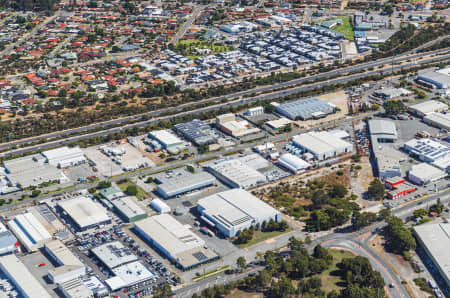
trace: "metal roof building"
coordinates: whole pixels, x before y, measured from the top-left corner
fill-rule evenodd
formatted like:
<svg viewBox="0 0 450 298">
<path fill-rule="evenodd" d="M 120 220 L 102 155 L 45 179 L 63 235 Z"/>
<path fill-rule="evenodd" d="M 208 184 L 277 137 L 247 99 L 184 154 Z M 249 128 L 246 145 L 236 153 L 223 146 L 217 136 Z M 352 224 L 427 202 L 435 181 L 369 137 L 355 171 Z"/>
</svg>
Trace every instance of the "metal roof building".
<svg viewBox="0 0 450 298">
<path fill-rule="evenodd" d="M 421 117 L 423 117 L 434 112 L 443 112 L 448 110 L 448 105 L 442 102 L 434 100 L 431 100 L 427 101 L 412 105 L 408 107 L 408 110 L 413 113 Z"/>
<path fill-rule="evenodd" d="M 312 153 L 317 160 L 322 160 L 338 156 L 338 155 L 353 152 L 353 145 L 326 131 L 322 131 L 320 132 L 310 132 L 298 135 L 293 137 L 293 141 L 294 145 L 300 148 L 306 152 Z"/>
<path fill-rule="evenodd" d="M 445 114 L 439 113 L 431 113 L 427 115 L 423 118 L 424 122 L 435 127 L 436 127 L 447 130 L 448 132 L 450 129 L 450 115 L 449 113 Z"/>
<path fill-rule="evenodd" d="M 418 80 L 435 86 L 435 88 L 441 89 L 445 89 L 450 87 L 450 77 L 449 75 L 442 72 L 436 71 L 431 71 L 418 75 Z"/>
<path fill-rule="evenodd" d="M 192 191 L 196 190 L 212 185 L 216 183 L 216 178 L 209 173 L 202 171 L 197 171 L 193 173 L 186 170 L 178 170 L 167 172 L 157 174 L 153 176 L 155 181 L 157 185 L 156 192 L 166 199 Z"/>
<path fill-rule="evenodd" d="M 142 219 L 146 218 L 147 216 L 146 212 L 134 201 L 132 197 L 127 196 L 123 195 L 123 196 L 117 198 L 110 201 L 113 206 L 115 211 L 127 222 L 133 222 Z"/>
<path fill-rule="evenodd" d="M 42 247 L 45 243 L 49 241 L 52 237 L 43 225 L 37 220 L 33 214 L 26 212 L 28 213 L 16 215 L 12 220 L 8 221 L 7 225 L 19 240 L 26 249 L 28 251 L 35 251 Z"/>
<path fill-rule="evenodd" d="M 277 163 L 281 166 L 289 170 L 295 174 L 305 170 L 311 166 L 311 165 L 302 159 L 292 154 L 288 153 L 281 155 Z"/>
<path fill-rule="evenodd" d="M 83 163 L 87 161 L 82 150 L 78 147 L 70 147 L 72 148 L 66 146 L 54 149 L 41 152 L 46 159 L 49 164 L 59 168 L 63 168 L 77 165 Z"/>
<path fill-rule="evenodd" d="M 444 178 L 447 174 L 443 171 L 433 166 L 426 163 L 420 163 L 422 164 L 413 165 L 408 173 L 408 179 L 412 182 L 419 185 L 424 185 L 438 180 Z"/>
<path fill-rule="evenodd" d="M 153 131 L 149 133 L 149 137 L 155 140 L 161 144 L 164 149 L 175 149 L 181 147 L 185 145 L 185 143 L 175 135 L 168 130 L 159 130 L 157 131 Z"/>
<path fill-rule="evenodd" d="M 248 192 L 241 189 L 233 189 L 209 196 L 198 201 L 197 209 L 205 221 L 213 225 L 224 235 L 228 237 L 233 237 L 241 231 L 255 225 L 270 221 L 272 219 L 279 222 L 282 218 L 281 213 Z"/>
<path fill-rule="evenodd" d="M 182 135 L 186 139 L 191 142 L 197 145 L 205 145 L 214 143 L 217 141 L 206 132 L 211 131 L 211 127 L 199 119 L 195 119 L 189 122 L 177 124 L 174 127 L 175 131 Z"/>
<path fill-rule="evenodd" d="M 450 147 L 447 146 L 431 139 L 412 139 L 405 143 L 403 147 L 405 151 L 409 152 L 409 153 L 418 157 L 421 161 L 428 162 L 434 162 L 442 158 L 444 158 L 450 155 Z"/>
<path fill-rule="evenodd" d="M 11 253 L 17 250 L 18 244 L 17 240 L 13 234 L 8 230 L 7 230 L 5 226 L 0 222 L 0 255 Z"/>
<path fill-rule="evenodd" d="M 107 214 L 105 209 L 99 204 L 95 202 L 91 199 L 86 197 L 81 197 L 73 199 L 58 202 L 58 206 L 71 217 L 71 218 L 80 230 L 85 230 L 97 226 L 101 224 L 110 223 L 111 219 Z"/>
<path fill-rule="evenodd" d="M 0 257 L 0 269 L 7 277 L 16 287 L 22 296 L 32 298 L 38 297 L 41 298 L 50 298 L 52 297 L 39 282 L 30 272 L 26 266 L 13 254 L 11 254 Z"/>
<path fill-rule="evenodd" d="M 112 272 L 115 276 L 104 281 L 112 291 L 115 291 L 119 289 L 125 288 L 147 281 L 155 277 L 155 275 L 140 261 L 133 261 L 135 262 L 128 263 L 112 269 Z"/>
<path fill-rule="evenodd" d="M 107 267 L 111 270 L 117 267 L 127 263 L 133 262 L 138 260 L 138 257 L 131 252 L 130 248 L 124 246 L 121 242 L 117 241 L 112 241 L 114 242 L 107 243 L 91 249 L 91 252 Z"/>
<path fill-rule="evenodd" d="M 46 252 L 59 266 L 53 269 L 49 270 L 48 277 L 55 283 L 59 283 L 74 279 L 82 276 L 86 274 L 86 266 L 81 262 L 79 258 L 72 253 L 73 252 L 59 240 L 53 240 L 46 243 L 44 247 Z"/>
<path fill-rule="evenodd" d="M 169 214 L 162 214 L 153 216 L 140 221 L 136 222 L 134 227 L 137 232 L 167 257 L 171 260 L 175 261 L 182 269 L 188 269 L 192 267 L 212 260 L 218 257 L 214 251 L 205 246 L 205 241 L 190 230 L 187 226 L 182 224 Z"/>
<path fill-rule="evenodd" d="M 276 107 L 276 112 L 282 115 L 287 117 L 292 120 L 306 120 L 316 118 L 320 118 L 325 116 L 334 112 L 335 108 L 336 107 L 322 100 L 312 97 L 311 98 L 303 99 L 282 104 Z"/>
<path fill-rule="evenodd" d="M 450 287 L 450 255 L 447 250 L 450 246 L 450 223 L 440 223 L 438 224 L 424 224 L 415 226 L 413 230 L 420 244 L 424 249 L 446 283 L 447 287 Z"/>
<path fill-rule="evenodd" d="M 93 292 L 79 279 L 72 279 L 58 284 L 58 288 L 64 296 L 64 297 L 71 298 L 92 297 L 93 297 Z"/>
<path fill-rule="evenodd" d="M 236 188 L 248 188 L 266 182 L 266 177 L 262 174 L 256 170 L 237 159 L 222 159 L 209 164 L 207 169 L 220 180 L 231 187 Z"/>
<path fill-rule="evenodd" d="M 397 133 L 396 127 L 394 122 L 385 120 L 380 120 L 376 119 L 378 120 L 370 120 L 368 121 L 369 131 L 372 138 L 376 138 L 377 142 L 392 142 L 398 138 Z"/>
</svg>

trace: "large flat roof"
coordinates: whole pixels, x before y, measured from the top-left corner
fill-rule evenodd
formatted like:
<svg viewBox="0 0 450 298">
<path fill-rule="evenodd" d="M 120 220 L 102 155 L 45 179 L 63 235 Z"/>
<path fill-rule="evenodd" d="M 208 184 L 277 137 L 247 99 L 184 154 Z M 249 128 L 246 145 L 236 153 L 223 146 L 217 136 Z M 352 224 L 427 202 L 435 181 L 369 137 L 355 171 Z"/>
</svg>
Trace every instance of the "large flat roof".
<svg viewBox="0 0 450 298">
<path fill-rule="evenodd" d="M 293 141 L 299 145 L 319 155 L 325 154 L 331 151 L 337 150 L 338 149 L 348 147 L 353 145 L 328 132 L 323 131 L 321 132 L 310 132 L 299 135 L 293 137 Z"/>
<path fill-rule="evenodd" d="M 424 117 L 424 120 L 430 121 L 444 128 L 448 129 L 450 126 L 450 115 L 449 113 L 445 114 L 439 113 L 430 113 Z"/>
<path fill-rule="evenodd" d="M 29 297 L 50 298 L 52 297 L 39 282 L 30 272 L 26 266 L 13 254 L 9 254 L 11 255 L 0 256 L 0 266 L 2 270 L 15 285 L 20 288 L 23 293 Z"/>
<path fill-rule="evenodd" d="M 302 99 L 282 104 L 276 107 L 277 111 L 281 112 L 290 118 L 295 119 L 299 117 L 303 119 L 311 118 L 312 114 L 319 112 L 327 113 L 331 113 L 334 111 L 334 107 L 328 103 L 322 100 L 317 98 L 312 97 L 310 98 Z"/>
<path fill-rule="evenodd" d="M 428 101 L 427 101 L 412 105 L 408 107 L 409 109 L 414 110 L 426 115 L 427 114 L 438 111 L 442 109 L 448 109 L 448 105 L 444 103 L 439 101 L 434 100 L 430 100 Z"/>
<path fill-rule="evenodd" d="M 139 261 L 134 262 L 130 263 L 117 267 L 112 270 L 115 277 L 109 279 L 105 281 L 113 290 L 121 288 L 126 286 L 130 286 L 140 282 L 142 282 L 154 277 L 154 274 L 143 264 Z"/>
<path fill-rule="evenodd" d="M 262 174 L 256 170 L 237 159 L 225 159 L 223 160 L 219 160 L 209 164 L 208 165 L 209 168 L 223 176 L 237 185 L 245 187 L 266 181 L 266 177 Z"/>
<path fill-rule="evenodd" d="M 91 249 L 91 252 L 96 255 L 98 259 L 104 263 L 108 268 L 112 269 L 121 265 L 138 260 L 138 258 L 129 248 L 124 246 L 121 242 L 117 241 L 112 241 L 114 242 L 107 243 L 99 246 L 95 248 Z"/>
<path fill-rule="evenodd" d="M 159 131 L 154 131 L 150 132 L 151 137 L 152 136 L 160 142 L 167 146 L 176 145 L 183 143 L 183 141 L 175 135 L 168 130 L 157 130 Z"/>
<path fill-rule="evenodd" d="M 187 189 L 195 189 L 201 187 L 206 184 L 212 184 L 216 182 L 216 178 L 209 173 L 199 170 L 198 169 L 195 173 L 191 173 L 186 170 L 178 171 L 160 173 L 153 176 L 160 183 L 157 187 L 169 196 L 175 195 L 183 192 Z"/>
<path fill-rule="evenodd" d="M 442 223 L 438 224 L 424 224 L 413 227 L 416 234 L 418 236 L 428 252 L 434 260 L 435 266 L 439 267 L 441 272 L 446 280 L 448 286 L 450 286 L 450 255 L 448 249 L 450 246 L 450 223 Z"/>
<path fill-rule="evenodd" d="M 111 200 L 112 205 L 115 207 L 123 213 L 126 217 L 131 219 L 131 218 L 142 215 L 146 215 L 146 213 L 132 198 L 132 197 L 127 196 L 124 196 Z"/>
<path fill-rule="evenodd" d="M 243 189 L 233 189 L 212 195 L 198 201 L 198 205 L 202 208 L 204 213 L 210 218 L 214 218 L 218 222 L 229 229 L 233 227 L 245 226 L 249 222 L 260 222 L 267 218 L 274 217 L 280 212 Z"/>
<path fill-rule="evenodd" d="M 81 197 L 73 199 L 60 201 L 58 204 L 64 211 L 68 213 L 75 222 L 82 228 L 101 223 L 110 220 L 109 216 L 107 214 L 105 209 L 99 204 L 95 202 L 91 199 L 86 197 Z"/>
<path fill-rule="evenodd" d="M 70 147 L 65 146 L 54 149 L 45 151 L 44 152 L 43 150 L 42 155 L 46 157 L 48 160 L 61 159 L 73 158 L 75 156 L 83 156 L 84 154 L 82 150 L 78 147 Z"/>
<path fill-rule="evenodd" d="M 161 247 L 178 263 L 185 268 L 216 258 L 217 254 L 212 250 L 204 247 L 205 241 L 191 231 L 189 227 L 178 222 L 175 218 L 168 214 L 162 214 L 150 217 L 135 223 L 135 227 L 153 241 L 157 243 Z"/>
<path fill-rule="evenodd" d="M 369 130 L 371 135 L 375 135 L 379 138 L 386 138 L 397 139 L 397 133 L 395 125 L 395 123 L 391 121 L 385 120 L 373 119 L 375 120 L 369 120 L 368 124 L 369 126 Z"/>
<path fill-rule="evenodd" d="M 80 266 L 84 267 L 85 265 L 81 262 L 79 258 L 73 254 L 71 250 L 59 240 L 53 240 L 51 241 L 50 241 L 45 244 L 45 248 L 51 252 L 58 260 L 64 266 Z"/>
<path fill-rule="evenodd" d="M 27 249 L 31 251 L 36 249 L 39 244 L 51 239 L 51 235 L 40 222 L 36 219 L 32 213 L 27 212 L 27 213 L 18 215 L 8 222 L 8 225 L 12 231 Z"/>
</svg>

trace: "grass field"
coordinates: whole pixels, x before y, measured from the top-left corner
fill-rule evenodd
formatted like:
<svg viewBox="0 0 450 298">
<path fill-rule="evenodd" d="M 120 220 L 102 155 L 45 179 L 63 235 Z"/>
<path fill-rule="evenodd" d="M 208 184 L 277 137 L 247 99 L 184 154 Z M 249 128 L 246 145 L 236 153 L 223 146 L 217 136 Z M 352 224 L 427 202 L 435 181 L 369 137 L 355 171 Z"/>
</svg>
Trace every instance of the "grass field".
<svg viewBox="0 0 450 298">
<path fill-rule="evenodd" d="M 333 256 L 333 262 L 330 266 L 330 268 L 322 272 L 318 277 L 322 280 L 322 284 L 325 292 L 329 292 L 333 290 L 339 290 L 345 287 L 345 285 L 342 279 L 337 273 L 337 269 L 336 264 L 340 263 L 343 258 L 350 258 L 355 256 L 349 252 L 340 250 L 329 249 L 330 254 Z"/>
<path fill-rule="evenodd" d="M 174 50 L 176 52 L 184 55 L 191 59 L 203 56 L 196 53 L 194 49 L 203 49 L 207 48 L 211 50 L 211 54 L 216 54 L 233 50 L 233 47 L 228 47 L 224 45 L 218 45 L 208 41 L 202 40 L 198 40 L 195 39 L 191 40 L 181 40 L 175 45 Z"/>
<path fill-rule="evenodd" d="M 261 242 L 266 240 L 277 236 L 288 232 L 292 231 L 292 228 L 289 227 L 286 231 L 282 232 L 280 231 L 266 232 L 262 232 L 259 230 L 255 231 L 253 237 L 248 243 L 242 244 L 238 244 L 237 246 L 241 248 L 245 248 L 257 243 Z"/>
<path fill-rule="evenodd" d="M 136 198 L 138 199 L 142 199 L 146 197 L 146 194 L 144 190 L 138 186 L 133 183 L 133 182 L 127 180 L 126 182 L 119 184 L 116 185 L 124 192 L 126 191 L 127 187 L 132 185 L 136 186 L 137 190 Z"/>
<path fill-rule="evenodd" d="M 350 17 L 342 17 L 339 19 L 342 19 L 342 24 L 340 25 L 335 26 L 332 30 L 339 32 L 344 34 L 345 38 L 352 40 L 354 40 L 354 33 L 352 25 L 350 21 Z"/>
</svg>

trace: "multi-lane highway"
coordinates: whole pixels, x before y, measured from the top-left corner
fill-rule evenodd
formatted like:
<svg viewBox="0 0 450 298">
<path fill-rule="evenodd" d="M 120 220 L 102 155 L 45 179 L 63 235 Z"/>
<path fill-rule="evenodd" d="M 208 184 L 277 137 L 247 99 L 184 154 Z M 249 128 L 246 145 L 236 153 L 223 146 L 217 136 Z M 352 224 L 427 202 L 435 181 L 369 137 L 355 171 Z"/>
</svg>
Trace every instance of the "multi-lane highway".
<svg viewBox="0 0 450 298">
<path fill-rule="evenodd" d="M 13 145 L 22 145 L 33 142 L 36 142 L 43 138 L 51 139 L 78 134 L 88 131 L 98 130 L 94 132 L 67 138 L 62 140 L 52 141 L 41 144 L 13 150 L 9 150 L 0 154 L 0 156 L 6 156 L 12 154 L 19 154 L 42 149 L 49 148 L 62 144 L 92 137 L 104 135 L 120 131 L 127 128 L 140 127 L 155 123 L 161 120 L 168 120 L 183 115 L 204 112 L 220 108 L 224 106 L 233 105 L 235 106 L 262 100 L 275 99 L 292 94 L 332 84 L 345 83 L 352 80 L 359 79 L 372 75 L 389 73 L 391 69 L 386 68 L 382 70 L 373 70 L 340 77 L 335 77 L 343 74 L 386 64 L 387 62 L 383 60 L 377 61 L 366 64 L 354 66 L 308 77 L 294 80 L 278 84 L 240 92 L 224 96 L 220 98 L 209 98 L 199 102 L 217 102 L 217 104 L 203 108 L 174 114 L 170 116 L 161 117 L 154 119 L 163 113 L 174 113 L 181 110 L 185 107 L 194 105 L 192 103 L 188 103 L 178 106 L 134 116 L 120 118 L 104 122 L 97 123 L 87 126 L 57 132 L 35 137 L 5 143 L 0 145 L 0 150 L 6 150 L 12 148 Z M 431 55 L 429 54 L 417 54 L 406 57 L 399 57 L 393 61 L 399 65 L 394 65 L 394 71 L 419 66 L 417 59 Z M 423 64 L 450 59 L 450 55 L 447 50 L 447 54 L 420 59 L 420 64 Z M 152 119 L 119 126 L 131 121 L 137 121 L 144 116 L 153 118 Z M 263 94 L 251 97 L 241 98 L 257 92 L 267 92 Z M 287 88 L 299 85 L 300 86 L 273 92 L 273 90 Z M 442 49 L 432 53 L 443 53 Z M 220 103 L 222 99 L 226 99 L 226 103 Z M 322 80 L 315 83 L 309 83 L 315 80 Z M 106 128 L 109 126 L 116 126 L 112 128 Z M 412 62 L 404 62 L 409 59 Z"/>
</svg>

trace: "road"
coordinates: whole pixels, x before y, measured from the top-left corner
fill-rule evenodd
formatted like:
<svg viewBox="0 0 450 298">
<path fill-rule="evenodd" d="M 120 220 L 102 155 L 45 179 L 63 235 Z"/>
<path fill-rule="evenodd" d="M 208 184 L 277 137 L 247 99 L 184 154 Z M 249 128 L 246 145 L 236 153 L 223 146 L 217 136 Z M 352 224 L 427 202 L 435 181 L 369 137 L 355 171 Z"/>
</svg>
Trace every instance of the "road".
<svg viewBox="0 0 450 298">
<path fill-rule="evenodd" d="M 308 82 L 319 79 L 324 79 L 346 73 L 350 71 L 356 71 L 361 69 L 361 65 L 357 65 L 345 69 L 341 69 L 329 72 L 278 84 L 240 92 L 224 96 L 220 98 L 210 98 L 194 103 L 219 102 L 223 98 L 229 101 L 225 103 L 220 103 L 207 107 L 185 112 L 180 112 L 169 116 L 157 117 L 163 113 L 173 113 L 182 109 L 193 105 L 193 103 L 187 103 L 179 106 L 146 113 L 135 116 L 124 117 L 104 122 L 101 122 L 86 126 L 29 138 L 14 141 L 6 143 L 0 145 L 0 150 L 8 150 L 0 154 L 0 156 L 7 156 L 13 154 L 19 154 L 42 149 L 54 147 L 66 143 L 97 136 L 101 136 L 120 131 L 127 128 L 140 127 L 159 122 L 161 120 L 167 120 L 184 115 L 209 111 L 222 107 L 231 105 L 236 106 L 246 103 L 251 103 L 262 100 L 267 100 L 271 99 L 275 100 L 288 95 L 332 84 L 342 83 L 372 75 L 383 73 L 389 73 L 391 69 L 367 71 L 363 73 L 358 73 L 346 76 L 308 84 Z M 60 138 L 64 136 L 85 132 L 91 130 L 100 130 L 95 132 L 67 138 L 62 140 L 52 141 L 23 148 L 15 149 L 11 150 L 13 145 L 22 145 L 33 142 L 36 142 L 43 138 Z M 258 92 L 268 92 L 280 88 L 286 88 L 301 84 L 307 84 L 293 88 L 241 99 L 240 97 L 252 94 Z M 420 61 L 421 64 L 448 59 L 450 58 L 450 53 L 442 56 L 436 57 L 426 58 Z M 406 69 L 409 67 L 414 67 L 418 65 L 416 60 L 402 65 L 395 65 L 393 70 Z M 384 60 L 363 64 L 363 69 L 386 64 Z M 424 54 L 417 54 L 407 57 L 401 57 L 397 58 L 397 62 L 420 57 L 424 57 Z M 142 121 L 117 127 L 119 125 L 132 121 L 137 121 L 144 116 L 152 118 L 151 120 Z M 104 129 L 109 126 L 116 126 L 116 127 Z"/>
<path fill-rule="evenodd" d="M 174 45 L 184 36 L 187 31 L 192 25 L 196 18 L 200 15 L 203 10 L 205 6 L 203 5 L 198 5 L 200 6 L 195 6 L 193 11 L 186 21 L 173 38 L 169 43 Z"/>
<path fill-rule="evenodd" d="M 378 254 L 373 251 L 368 243 L 370 237 L 387 224 L 380 222 L 355 232 L 339 232 L 335 230 L 330 231 L 325 235 L 314 239 L 308 249 L 311 251 L 316 245 L 320 244 L 326 247 L 344 249 L 349 250 L 358 255 L 367 257 L 375 269 L 381 273 L 385 281 L 386 285 L 393 284 L 394 288 L 386 287 L 390 297 L 397 298 L 406 298 L 410 296 L 401 282 L 401 279 L 394 271 Z M 223 258 L 236 260 L 241 254 L 245 254 L 246 260 L 253 260 L 257 252 L 263 252 L 269 250 L 273 250 L 287 246 L 290 237 L 294 237 L 304 239 L 306 234 L 300 230 L 295 231 L 285 234 L 278 238 L 272 243 L 262 242 L 248 248 L 244 251 L 240 251 L 230 258 L 230 256 L 223 256 Z M 218 279 L 214 277 L 192 284 L 190 284 L 176 291 L 177 297 L 189 298 L 192 294 L 200 292 L 204 289 L 215 284 L 223 284 L 246 277 L 253 271 L 249 271 L 238 275 L 229 276 L 224 274 Z M 404 219 L 412 215 L 413 211 L 418 208 L 419 201 L 423 204 L 434 204 L 440 197 L 443 204 L 450 202 L 450 190 L 448 190 L 414 202 L 410 202 L 397 208 L 392 209 L 392 214 Z M 261 268 L 256 268 L 255 271 L 261 270 Z"/>
<path fill-rule="evenodd" d="M 78 35 L 76 34 L 71 34 L 62 42 L 61 42 L 52 50 L 48 56 L 49 58 L 53 58 L 57 55 L 60 50 L 61 49 L 67 45 L 70 42 Z"/>
</svg>

